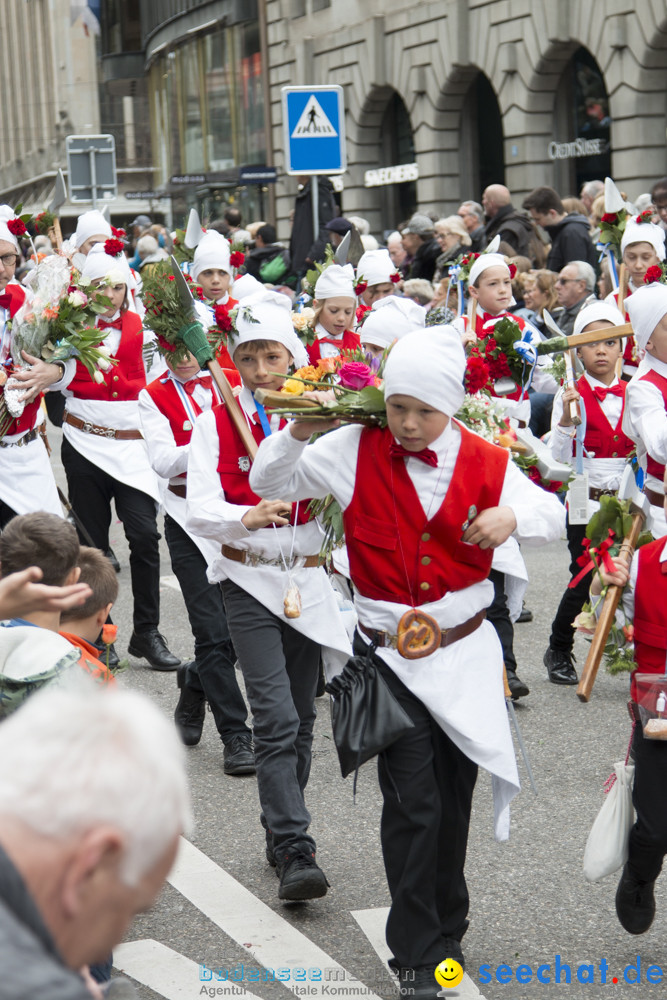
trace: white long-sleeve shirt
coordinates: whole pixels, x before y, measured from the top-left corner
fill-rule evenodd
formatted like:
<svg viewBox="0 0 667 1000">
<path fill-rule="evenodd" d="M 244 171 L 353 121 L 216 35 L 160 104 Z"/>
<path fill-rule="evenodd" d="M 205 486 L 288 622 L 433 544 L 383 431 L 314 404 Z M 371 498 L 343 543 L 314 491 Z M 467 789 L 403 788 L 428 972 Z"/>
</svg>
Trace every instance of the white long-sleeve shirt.
<svg viewBox="0 0 667 1000">
<path fill-rule="evenodd" d="M 667 364 L 646 353 L 635 374 L 627 386 L 623 428 L 624 432 L 636 442 L 638 460 L 643 464 L 648 452 L 657 462 L 667 465 L 667 412 L 662 395 L 656 386 L 640 377 L 651 369 L 667 379 Z M 656 538 L 667 534 L 667 525 L 663 507 L 651 504 L 651 530 Z M 647 487 L 662 495 L 664 491 L 663 482 L 654 476 L 647 475 L 646 482 Z"/>
</svg>

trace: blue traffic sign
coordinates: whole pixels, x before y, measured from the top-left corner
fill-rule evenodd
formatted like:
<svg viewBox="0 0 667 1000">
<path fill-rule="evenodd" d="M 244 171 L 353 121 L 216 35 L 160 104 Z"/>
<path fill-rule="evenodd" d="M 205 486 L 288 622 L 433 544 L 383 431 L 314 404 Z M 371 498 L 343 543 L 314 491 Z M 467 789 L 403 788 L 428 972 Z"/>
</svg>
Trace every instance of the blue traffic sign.
<svg viewBox="0 0 667 1000">
<path fill-rule="evenodd" d="M 286 173 L 315 175 L 343 173 L 346 169 L 346 153 L 344 123 L 343 87 L 336 86 L 282 87 L 283 127 L 286 166 Z"/>
</svg>

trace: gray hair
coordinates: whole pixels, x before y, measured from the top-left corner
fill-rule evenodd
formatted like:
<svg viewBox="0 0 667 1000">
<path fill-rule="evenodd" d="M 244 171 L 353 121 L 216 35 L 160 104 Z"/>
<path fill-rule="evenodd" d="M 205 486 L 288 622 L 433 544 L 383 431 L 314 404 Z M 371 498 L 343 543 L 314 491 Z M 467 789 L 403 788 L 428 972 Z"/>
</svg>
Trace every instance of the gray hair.
<svg viewBox="0 0 667 1000">
<path fill-rule="evenodd" d="M 33 696 L 0 726 L 0 759 L 8 764 L 0 770 L 0 814 L 15 818 L 43 837 L 64 840 L 99 824 L 112 826 L 122 834 L 125 845 L 119 873 L 126 885 L 133 886 L 161 859 L 175 837 L 191 827 L 190 801 L 181 742 L 173 725 L 146 695 L 115 688 L 99 689 L 83 675 L 65 686 L 48 686 Z"/>
<path fill-rule="evenodd" d="M 604 191 L 604 181 L 595 179 L 587 182 L 582 186 L 580 194 L 583 195 L 587 195 L 593 200 Z"/>
<path fill-rule="evenodd" d="M 483 208 L 479 203 L 471 200 L 468 200 L 461 203 L 460 208 L 464 208 L 468 210 L 470 214 L 474 214 L 482 224 L 483 223 L 485 215 Z"/>
<path fill-rule="evenodd" d="M 568 263 L 576 268 L 577 276 L 577 280 L 581 280 L 585 282 L 586 288 L 590 293 L 595 289 L 596 281 L 596 275 L 592 266 L 585 261 L 575 260 Z"/>
</svg>

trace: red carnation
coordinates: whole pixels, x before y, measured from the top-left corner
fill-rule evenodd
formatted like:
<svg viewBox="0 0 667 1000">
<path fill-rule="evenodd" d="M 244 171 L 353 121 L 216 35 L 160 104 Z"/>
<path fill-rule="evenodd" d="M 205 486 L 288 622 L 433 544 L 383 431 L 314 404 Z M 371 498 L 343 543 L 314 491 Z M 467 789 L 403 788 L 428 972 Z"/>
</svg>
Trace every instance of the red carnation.
<svg viewBox="0 0 667 1000">
<path fill-rule="evenodd" d="M 401 281 L 401 277 L 400 273 L 396 272 L 395 272 L 390 275 L 390 281 L 395 284 Z"/>
<path fill-rule="evenodd" d="M 644 284 L 649 284 L 662 281 L 663 273 L 662 268 L 658 265 L 652 265 L 647 270 L 644 279 Z"/>
<path fill-rule="evenodd" d="M 635 220 L 638 224 L 645 223 L 649 223 L 652 221 L 653 213 L 653 209 L 646 209 L 637 216 Z"/>
<path fill-rule="evenodd" d="M 237 268 L 241 267 L 244 263 L 245 259 L 245 254 L 239 251 L 233 251 L 230 256 L 230 263 L 232 267 Z"/>
<path fill-rule="evenodd" d="M 111 257 L 117 257 L 123 253 L 124 246 L 120 240 L 111 238 L 106 240 L 104 244 L 104 250 L 105 254 Z"/>
<path fill-rule="evenodd" d="M 7 223 L 7 227 L 13 236 L 20 237 L 27 233 L 27 229 L 25 224 L 19 217 L 11 219 Z"/>
<path fill-rule="evenodd" d="M 464 379 L 466 391 L 473 394 L 485 387 L 489 378 L 489 367 L 483 359 L 478 355 L 472 354 L 467 361 Z"/>
<path fill-rule="evenodd" d="M 168 280 L 171 282 L 175 281 L 175 277 L 173 275 L 169 275 L 171 276 L 168 276 Z"/>
<path fill-rule="evenodd" d="M 461 263 L 463 266 L 467 266 L 471 261 L 472 257 L 472 254 L 469 254 L 462 257 Z"/>
<path fill-rule="evenodd" d="M 121 240 L 125 239 L 126 235 L 126 231 L 124 229 L 111 226 L 111 231 L 113 236 L 118 239 Z"/>
<path fill-rule="evenodd" d="M 228 333 L 232 331 L 232 322 L 228 312 L 223 305 L 214 306 L 214 312 L 216 325 L 221 332 Z"/>
<path fill-rule="evenodd" d="M 513 280 L 515 277 L 517 273 L 517 268 L 515 264 L 511 263 L 508 265 L 509 269 L 510 278 Z"/>
<path fill-rule="evenodd" d="M 497 349 L 497 342 L 493 336 L 489 336 L 485 341 L 485 352 L 487 355 Z"/>
<path fill-rule="evenodd" d="M 167 352 L 172 353 L 177 350 L 177 344 L 172 344 L 168 341 L 161 334 L 157 334 L 157 340 L 161 348 Z"/>
<path fill-rule="evenodd" d="M 473 256 L 473 260 L 477 260 L 480 256 L 480 253 L 475 253 L 471 256 Z"/>
<path fill-rule="evenodd" d="M 618 221 L 618 217 L 617 213 L 604 213 L 601 218 L 601 222 L 608 224 L 616 224 Z"/>
<path fill-rule="evenodd" d="M 366 281 L 359 281 L 355 286 L 355 293 L 358 297 L 367 289 L 368 285 Z"/>
<path fill-rule="evenodd" d="M 197 295 L 200 299 L 204 298 L 203 288 L 200 286 L 196 286 L 195 290 Z"/>
<path fill-rule="evenodd" d="M 191 284 L 193 283 L 193 280 L 190 274 L 186 272 L 184 272 L 184 276 L 187 282 Z"/>
</svg>

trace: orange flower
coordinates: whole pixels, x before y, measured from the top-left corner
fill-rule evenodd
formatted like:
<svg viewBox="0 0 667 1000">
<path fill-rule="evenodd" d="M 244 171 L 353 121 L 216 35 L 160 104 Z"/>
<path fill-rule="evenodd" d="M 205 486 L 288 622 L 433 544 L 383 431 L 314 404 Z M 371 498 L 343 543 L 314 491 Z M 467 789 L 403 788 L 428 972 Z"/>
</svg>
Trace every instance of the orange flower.
<svg viewBox="0 0 667 1000">
<path fill-rule="evenodd" d="M 118 626 L 114 624 L 105 624 L 102 628 L 102 642 L 107 645 L 112 644 L 117 639 Z"/>
<path fill-rule="evenodd" d="M 58 308 L 47 307 L 44 308 L 43 313 L 44 318 L 48 320 L 52 320 L 58 317 L 59 312 Z"/>
<path fill-rule="evenodd" d="M 340 356 L 334 357 L 322 358 L 318 363 L 318 369 L 321 374 L 327 374 L 336 371 L 339 362 L 342 360 Z"/>
<path fill-rule="evenodd" d="M 312 365 L 308 365 L 301 368 L 296 371 L 295 374 L 298 378 L 315 381 L 319 381 L 319 375 L 318 368 Z"/>
</svg>

